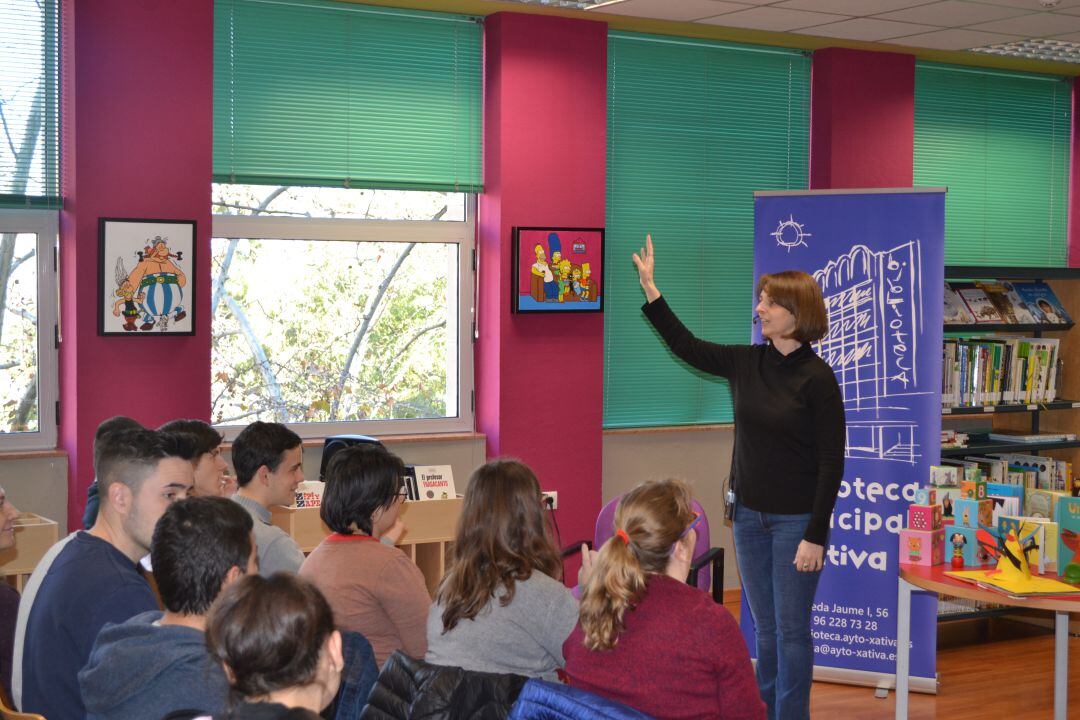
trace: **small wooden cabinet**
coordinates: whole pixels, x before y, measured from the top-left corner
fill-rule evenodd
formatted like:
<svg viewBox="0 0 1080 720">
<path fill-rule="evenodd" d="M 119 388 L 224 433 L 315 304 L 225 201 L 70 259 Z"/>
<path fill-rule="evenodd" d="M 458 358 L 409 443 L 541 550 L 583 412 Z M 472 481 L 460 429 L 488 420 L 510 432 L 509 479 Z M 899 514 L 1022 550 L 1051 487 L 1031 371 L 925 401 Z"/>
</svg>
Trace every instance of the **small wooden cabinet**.
<svg viewBox="0 0 1080 720">
<path fill-rule="evenodd" d="M 24 583 L 47 551 L 58 541 L 59 531 L 55 521 L 33 513 L 26 512 L 21 514 L 14 520 L 15 536 L 15 547 L 0 551 L 0 575 L 7 577 L 9 582 L 22 593 Z"/>
<path fill-rule="evenodd" d="M 445 571 L 447 554 L 454 536 L 463 501 L 462 496 L 453 499 L 404 502 L 402 514 L 407 530 L 398 545 L 420 569 L 425 578 L 429 592 L 433 595 Z M 273 507 L 271 513 L 271 522 L 281 528 L 296 540 L 303 552 L 310 553 L 331 531 L 320 519 L 319 508 Z"/>
</svg>

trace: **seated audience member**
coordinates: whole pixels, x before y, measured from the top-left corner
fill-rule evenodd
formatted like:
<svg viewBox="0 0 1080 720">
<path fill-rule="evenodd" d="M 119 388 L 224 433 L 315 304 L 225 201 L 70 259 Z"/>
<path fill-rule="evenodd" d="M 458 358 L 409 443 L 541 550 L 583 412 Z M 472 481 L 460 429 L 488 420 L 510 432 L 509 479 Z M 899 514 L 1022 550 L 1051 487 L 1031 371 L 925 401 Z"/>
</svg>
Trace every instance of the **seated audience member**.
<svg viewBox="0 0 1080 720">
<path fill-rule="evenodd" d="M 745 643 L 733 616 L 704 592 L 686 585 L 696 537 L 695 525 L 700 516 L 692 511 L 690 489 L 678 480 L 645 483 L 628 493 L 619 503 L 615 515 L 616 534 L 601 548 L 582 590 L 580 622 L 562 648 L 566 659 L 565 671 L 571 685 L 630 706 L 657 718 L 764 719 L 766 708 L 760 697 Z"/>
<path fill-rule="evenodd" d="M 276 423 L 254 422 L 239 434 L 232 445 L 232 458 L 239 488 L 233 498 L 253 516 L 260 574 L 267 577 L 278 571 L 297 572 L 304 561 L 304 556 L 297 543 L 283 530 L 271 524 L 271 506 L 293 506 L 297 485 L 303 481 L 301 438 L 283 425 Z"/>
<path fill-rule="evenodd" d="M 235 479 L 227 474 L 228 465 L 221 456 L 220 446 L 224 437 L 206 422 L 200 420 L 178 419 L 169 422 L 159 427 L 159 431 L 188 433 L 196 444 L 197 458 L 195 462 L 193 496 L 206 496 L 229 497 L 236 491 Z"/>
<path fill-rule="evenodd" d="M 12 657 L 19 602 L 19 594 L 14 588 L 6 583 L 0 582 L 0 681 L 7 696 L 11 698 Z M 18 509 L 7 499 L 4 489 L 0 487 L 0 551 L 11 549 L 15 546 L 15 521 L 19 515 Z"/>
<path fill-rule="evenodd" d="M 101 505 L 95 525 L 88 532 L 78 531 L 56 557 L 43 578 L 27 615 L 22 658 L 21 710 L 54 719 L 85 717 L 76 674 L 85 665 L 97 634 L 106 623 L 118 623 L 158 607 L 154 594 L 136 564 L 149 551 L 154 526 L 171 502 L 185 498 L 193 482 L 193 449 L 185 436 L 142 429 L 109 433 L 103 437 L 97 455 Z"/>
<path fill-rule="evenodd" d="M 320 512 L 323 522 L 334 532 L 321 543 L 304 562 L 299 574 L 315 584 L 330 603 L 339 629 L 361 633 L 371 642 L 379 667 L 397 649 L 412 657 L 422 658 L 427 649 L 426 622 L 431 602 L 422 573 L 403 551 L 393 546 L 406 529 L 399 515 L 405 494 L 402 478 L 405 471 L 404 463 L 395 455 L 378 446 L 356 446 L 336 452 L 328 467 Z"/>
<path fill-rule="evenodd" d="M 224 667 L 231 684 L 231 708 L 222 717 L 234 720 L 318 719 L 317 714 L 330 704 L 337 692 L 343 665 L 341 636 L 335 628 L 331 609 L 317 588 L 301 578 L 288 573 L 277 573 L 269 579 L 255 575 L 245 577 L 225 589 L 211 610 L 206 629 L 206 641 L 210 652 Z"/>
<path fill-rule="evenodd" d="M 473 473 L 464 501 L 448 565 L 428 618 L 428 662 L 484 672 L 509 673 L 553 680 L 556 669 L 563 665 L 563 643 L 577 622 L 578 603 L 561 581 L 561 557 L 549 531 L 538 479 L 526 465 L 514 460 L 492 460 Z"/>
<path fill-rule="evenodd" d="M 102 422 L 96 429 L 93 444 L 95 456 L 94 463 L 95 468 L 97 464 L 96 453 L 102 437 L 108 433 L 123 430 L 142 429 L 142 425 L 131 418 L 124 416 L 115 416 Z M 96 477 L 87 490 L 87 502 L 84 510 L 83 523 L 84 529 L 89 530 L 94 524 L 96 520 L 99 506 L 98 494 L 99 490 L 99 484 Z"/>
<path fill-rule="evenodd" d="M 223 588 L 248 573 L 257 573 L 252 517 L 235 503 L 220 497 L 194 497 L 172 504 L 156 524 L 150 552 L 156 580 L 165 612 L 149 611 L 119 624 L 107 624 L 98 635 L 87 665 L 78 676 L 88 720 L 159 718 L 173 711 L 195 708 L 208 713 L 222 713 L 226 706 L 229 686 L 221 666 L 207 651 L 204 634 L 206 613 Z"/>
</svg>

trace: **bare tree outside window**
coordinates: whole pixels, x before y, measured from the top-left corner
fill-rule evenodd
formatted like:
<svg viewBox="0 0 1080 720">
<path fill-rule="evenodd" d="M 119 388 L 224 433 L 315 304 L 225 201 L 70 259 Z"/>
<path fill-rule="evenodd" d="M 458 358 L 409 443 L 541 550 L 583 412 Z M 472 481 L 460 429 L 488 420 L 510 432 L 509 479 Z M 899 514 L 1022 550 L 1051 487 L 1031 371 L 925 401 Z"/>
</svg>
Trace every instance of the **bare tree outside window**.
<svg viewBox="0 0 1080 720">
<path fill-rule="evenodd" d="M 357 240 L 339 239 L 215 238 L 213 242 L 213 285 L 212 418 L 217 425 L 245 424 L 256 419 L 304 423 L 456 417 L 458 413 L 457 378 L 458 244 L 420 239 L 383 241 L 369 237 Z M 465 197 L 461 194 L 256 186 L 215 185 L 215 214 L 316 219 L 465 221 Z"/>
</svg>

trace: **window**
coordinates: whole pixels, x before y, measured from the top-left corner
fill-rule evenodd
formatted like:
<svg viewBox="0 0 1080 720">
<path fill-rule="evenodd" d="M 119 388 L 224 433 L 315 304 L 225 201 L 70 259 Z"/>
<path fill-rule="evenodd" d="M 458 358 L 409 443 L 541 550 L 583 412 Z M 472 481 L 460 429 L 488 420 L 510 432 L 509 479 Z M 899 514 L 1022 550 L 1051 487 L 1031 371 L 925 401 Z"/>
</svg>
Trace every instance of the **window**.
<svg viewBox="0 0 1080 720">
<path fill-rule="evenodd" d="M 57 237 L 57 216 L 55 212 L 40 210 L 0 210 L 0 450 L 53 448 L 56 442 L 57 357 L 55 339 L 56 328 L 57 286 L 54 262 Z"/>
<path fill-rule="evenodd" d="M 261 420 L 291 423 L 299 433 L 314 436 L 357 431 L 375 434 L 469 430 L 473 428 L 471 317 L 474 196 L 458 193 L 215 184 L 212 253 L 212 422 L 226 427 Z"/>
<path fill-rule="evenodd" d="M 804 188 L 808 185 L 810 59 L 796 51 L 624 33 L 609 33 L 608 115 L 607 256 L 622 264 L 642 246 L 646 233 L 652 233 L 659 258 L 657 283 L 685 324 L 700 336 L 717 342 L 748 343 L 753 309 L 753 190 Z M 673 357 L 639 310 L 644 300 L 634 271 L 606 275 L 604 424 L 607 428 L 732 422 L 731 394 L 727 382 L 693 370 Z"/>
<path fill-rule="evenodd" d="M 914 181 L 917 186 L 948 186 L 946 197 L 946 262 L 953 264 L 980 264 L 1030 266 L 1067 266 L 1068 245 L 1067 232 L 1072 79 L 925 63 L 916 65 L 914 144 Z"/>
<path fill-rule="evenodd" d="M 8 0 L 0 5 L 0 450 L 54 448 L 56 441 L 57 358 L 56 351 L 57 282 L 54 262 L 57 237 L 58 179 L 58 112 L 57 77 L 58 3 L 54 0 Z"/>
</svg>

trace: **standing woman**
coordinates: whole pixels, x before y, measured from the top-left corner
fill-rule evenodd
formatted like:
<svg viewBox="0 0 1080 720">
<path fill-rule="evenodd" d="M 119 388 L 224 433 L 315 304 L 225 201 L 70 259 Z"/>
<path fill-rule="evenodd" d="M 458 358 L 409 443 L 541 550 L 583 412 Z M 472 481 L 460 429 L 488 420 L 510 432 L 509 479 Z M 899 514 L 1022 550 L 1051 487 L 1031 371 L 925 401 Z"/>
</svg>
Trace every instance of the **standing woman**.
<svg viewBox="0 0 1080 720">
<path fill-rule="evenodd" d="M 809 345 L 829 332 L 821 290 L 811 276 L 795 270 L 763 275 L 758 281 L 756 314 L 766 343 L 759 345 L 721 345 L 698 339 L 676 318 L 654 283 L 655 258 L 650 236 L 644 249 L 632 256 L 648 301 L 643 312 L 675 354 L 697 369 L 728 379 L 732 390 L 736 431 L 731 475 L 737 496 L 733 532 L 742 584 L 756 625 L 757 681 L 770 718 L 789 720 L 808 718 L 814 653 L 810 627 L 813 599 L 824 561 L 830 518 L 843 475 L 845 428 L 843 401 L 834 373 Z"/>
</svg>

